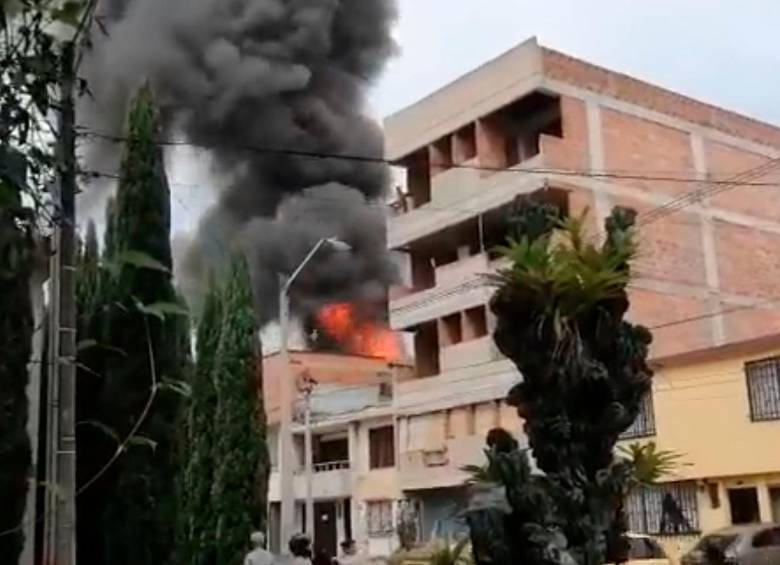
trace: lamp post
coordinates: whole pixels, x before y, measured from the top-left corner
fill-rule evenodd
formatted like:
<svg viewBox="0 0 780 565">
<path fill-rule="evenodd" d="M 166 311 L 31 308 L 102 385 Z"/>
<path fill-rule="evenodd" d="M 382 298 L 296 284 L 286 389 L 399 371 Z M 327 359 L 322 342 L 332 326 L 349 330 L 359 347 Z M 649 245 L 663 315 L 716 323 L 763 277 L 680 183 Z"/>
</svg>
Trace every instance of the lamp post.
<svg viewBox="0 0 780 565">
<path fill-rule="evenodd" d="M 281 493 L 280 544 L 284 554 L 288 552 L 287 543 L 296 532 L 295 521 L 294 466 L 294 449 L 292 429 L 292 415 L 293 403 L 296 388 L 290 367 L 288 344 L 290 309 L 289 291 L 296 279 L 313 258 L 323 247 L 328 246 L 337 251 L 345 252 L 352 250 L 350 245 L 335 238 L 322 238 L 312 248 L 303 260 L 289 277 L 280 274 L 279 286 L 280 290 L 279 304 L 280 344 L 279 354 L 281 366 L 280 379 L 280 429 L 279 434 L 280 452 L 280 489 Z"/>
<path fill-rule="evenodd" d="M 316 381 L 310 377 L 307 373 L 305 373 L 301 385 L 301 391 L 304 396 L 305 405 L 304 420 L 304 440 L 305 462 L 306 490 L 306 531 L 310 537 L 314 548 L 316 543 L 315 530 L 313 491 L 313 452 L 311 422 L 311 397 Z"/>
</svg>

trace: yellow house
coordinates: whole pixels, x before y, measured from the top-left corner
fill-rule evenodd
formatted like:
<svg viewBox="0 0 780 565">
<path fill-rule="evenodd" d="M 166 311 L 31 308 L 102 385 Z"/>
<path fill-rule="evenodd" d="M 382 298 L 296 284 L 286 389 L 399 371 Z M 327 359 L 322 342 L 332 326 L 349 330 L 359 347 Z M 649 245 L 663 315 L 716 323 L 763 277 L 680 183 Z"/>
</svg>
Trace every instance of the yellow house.
<svg viewBox="0 0 780 565">
<path fill-rule="evenodd" d="M 675 561 L 690 548 L 701 533 L 738 523 L 780 521 L 780 333 L 766 338 L 657 359 L 652 395 L 648 397 L 636 422 L 626 434 L 627 441 L 655 441 L 659 449 L 672 450 L 682 455 L 683 464 L 662 485 L 633 495 L 627 506 L 631 528 L 657 535 Z"/>
</svg>

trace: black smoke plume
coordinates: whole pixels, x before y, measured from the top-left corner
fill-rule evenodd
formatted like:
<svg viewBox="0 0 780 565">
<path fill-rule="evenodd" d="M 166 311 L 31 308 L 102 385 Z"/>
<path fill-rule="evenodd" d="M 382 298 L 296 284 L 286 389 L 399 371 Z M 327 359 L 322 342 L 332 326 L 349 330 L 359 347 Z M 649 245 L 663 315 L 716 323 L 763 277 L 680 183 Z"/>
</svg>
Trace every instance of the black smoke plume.
<svg viewBox="0 0 780 565">
<path fill-rule="evenodd" d="M 99 19 L 84 69 L 93 98 L 82 105 L 80 122 L 92 136 L 87 155 L 88 164 L 101 170 L 116 159 L 116 147 L 100 138 L 100 134 L 119 135 L 129 97 L 146 80 L 152 85 L 165 122 L 167 139 L 183 140 L 210 150 L 219 176 L 228 181 L 220 189 L 217 205 L 202 219 L 183 272 L 190 286 L 228 255 L 228 249 L 241 247 L 250 261 L 261 319 L 268 321 L 276 310 L 277 272 L 290 272 L 320 237 L 339 237 L 354 247 L 351 253 L 322 252 L 301 281 L 299 308 L 307 308 L 323 300 L 377 297 L 395 275 L 384 244 L 384 217 L 379 206 L 389 182 L 389 167 L 371 159 L 383 157 L 383 136 L 380 127 L 366 116 L 366 92 L 395 49 L 390 31 L 396 17 L 394 0 L 104 0 L 98 11 Z"/>
</svg>

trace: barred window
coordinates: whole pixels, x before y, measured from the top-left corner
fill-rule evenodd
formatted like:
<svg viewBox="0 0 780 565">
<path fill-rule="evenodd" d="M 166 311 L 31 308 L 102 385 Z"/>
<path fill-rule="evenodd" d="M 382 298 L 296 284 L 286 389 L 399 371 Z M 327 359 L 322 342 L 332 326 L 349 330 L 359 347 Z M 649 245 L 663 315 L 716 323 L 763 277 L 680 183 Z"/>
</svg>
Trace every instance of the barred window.
<svg viewBox="0 0 780 565">
<path fill-rule="evenodd" d="M 630 531 L 656 535 L 696 534 L 699 530 L 698 512 L 695 482 L 691 481 L 680 482 L 637 488 L 628 497 L 625 505 Z"/>
<path fill-rule="evenodd" d="M 642 400 L 639 412 L 633 424 L 621 434 L 621 439 L 633 439 L 655 435 L 656 431 L 653 398 L 652 391 L 648 391 Z"/>
<path fill-rule="evenodd" d="M 746 363 L 745 368 L 751 417 L 752 421 L 763 421 L 780 419 L 780 357 Z"/>
<path fill-rule="evenodd" d="M 368 531 L 369 536 L 376 537 L 382 537 L 393 534 L 394 530 L 393 525 L 393 512 L 391 500 L 367 501 Z"/>
</svg>

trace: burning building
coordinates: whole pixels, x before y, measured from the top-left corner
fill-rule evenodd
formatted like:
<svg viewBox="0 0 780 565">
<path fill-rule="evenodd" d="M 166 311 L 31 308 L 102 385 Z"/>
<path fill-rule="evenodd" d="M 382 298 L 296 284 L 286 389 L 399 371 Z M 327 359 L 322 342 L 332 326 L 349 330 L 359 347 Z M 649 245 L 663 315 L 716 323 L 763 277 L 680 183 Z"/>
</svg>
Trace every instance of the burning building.
<svg viewBox="0 0 780 565">
<path fill-rule="evenodd" d="M 290 362 L 292 377 L 303 387 L 307 381 L 316 383 L 311 391 L 310 402 L 312 445 L 312 495 L 314 502 L 314 532 L 317 545 L 335 554 L 339 543 L 347 539 L 355 539 L 371 554 L 389 554 L 395 547 L 392 504 L 374 502 L 400 499 L 402 494 L 397 484 L 393 392 L 397 384 L 413 377 L 412 365 L 388 361 L 382 358 L 307 351 L 292 351 Z M 280 379 L 290 376 L 279 355 L 271 354 L 264 358 L 264 394 L 269 426 L 269 448 L 272 465 L 269 487 L 269 537 L 272 549 L 279 550 L 281 488 L 279 431 L 280 411 Z M 304 395 L 299 393 L 294 410 L 294 490 L 296 528 L 303 531 L 306 525 L 305 504 L 306 493 Z M 376 527 L 377 519 L 384 529 Z"/>
<path fill-rule="evenodd" d="M 390 179 L 381 127 L 366 116 L 366 92 L 395 49 L 390 30 L 397 14 L 392 0 L 106 0 L 99 3 L 91 49 L 82 66 L 93 96 L 82 101 L 79 122 L 89 140 L 84 156 L 88 167 L 103 171 L 118 162 L 124 117 L 130 97 L 144 82 L 150 84 L 163 119 L 163 145 L 190 144 L 207 150 L 213 162 L 216 203 L 200 221 L 194 241 L 179 262 L 177 281 L 194 304 L 213 272 L 218 272 L 232 254 L 242 253 L 249 263 L 258 320 L 264 327 L 265 350 L 273 352 L 273 334 L 279 306 L 279 277 L 292 274 L 319 240 L 336 237 L 350 246 L 348 254 L 323 249 L 307 265 L 288 292 L 298 350 L 293 356 L 294 374 L 300 367 L 321 383 L 313 396 L 337 393 L 349 409 L 343 415 L 325 400 L 317 425 L 330 435 L 334 418 L 343 420 L 338 433 L 364 435 L 366 450 L 374 437 L 384 438 L 380 451 L 382 467 L 395 460 L 388 390 L 398 375 L 396 364 L 403 354 L 402 344 L 387 324 L 387 289 L 398 277 L 386 245 L 385 197 Z M 265 391 L 273 439 L 279 418 L 279 358 L 270 352 L 265 359 Z M 333 457 L 354 460 L 337 438 L 319 437 L 326 470 Z M 327 506 L 326 511 L 356 515 L 354 474 L 338 505 Z M 363 426 L 362 415 L 374 422 Z"/>
</svg>

